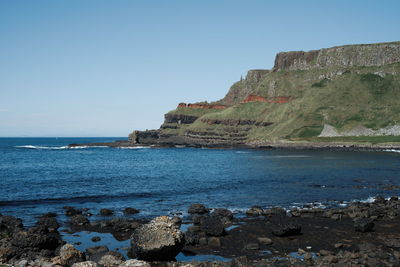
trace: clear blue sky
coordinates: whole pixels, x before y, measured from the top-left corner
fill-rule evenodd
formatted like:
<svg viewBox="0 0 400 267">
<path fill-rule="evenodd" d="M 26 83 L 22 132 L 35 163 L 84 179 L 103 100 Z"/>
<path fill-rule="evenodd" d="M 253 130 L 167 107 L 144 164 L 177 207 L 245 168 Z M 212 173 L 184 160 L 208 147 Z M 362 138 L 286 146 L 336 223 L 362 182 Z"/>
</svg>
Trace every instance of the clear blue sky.
<svg viewBox="0 0 400 267">
<path fill-rule="evenodd" d="M 253 1 L 249 0 L 237 1 L 160 1 L 87 1 L 34 1 L 2 0 L 0 7 L 0 136 L 125 136 L 134 129 L 145 129 L 158 128 L 163 120 L 163 114 L 175 108 L 179 102 L 213 101 L 223 97 L 232 83 L 236 81 L 250 69 L 259 68 L 272 68 L 276 52 L 295 50 L 308 50 L 345 44 L 383 42 L 400 40 L 400 1 L 337 1 Z"/>
</svg>

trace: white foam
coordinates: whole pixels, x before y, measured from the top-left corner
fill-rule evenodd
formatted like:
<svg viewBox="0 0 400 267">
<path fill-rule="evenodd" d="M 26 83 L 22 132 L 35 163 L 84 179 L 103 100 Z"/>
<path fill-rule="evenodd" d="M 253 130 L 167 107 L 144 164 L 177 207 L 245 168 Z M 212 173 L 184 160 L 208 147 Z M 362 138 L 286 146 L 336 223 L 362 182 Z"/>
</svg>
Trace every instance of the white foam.
<svg viewBox="0 0 400 267">
<path fill-rule="evenodd" d="M 400 153 L 400 150 L 392 149 L 388 149 L 383 151 L 388 152 Z"/>
<path fill-rule="evenodd" d="M 147 149 L 152 147 L 146 146 L 133 146 L 131 147 L 118 147 L 121 149 Z"/>
<path fill-rule="evenodd" d="M 72 149 L 77 149 L 96 148 L 107 148 L 107 146 L 41 146 L 27 145 L 23 145 L 21 146 L 15 146 L 15 148 L 31 149 L 46 150 L 55 150 Z"/>
</svg>

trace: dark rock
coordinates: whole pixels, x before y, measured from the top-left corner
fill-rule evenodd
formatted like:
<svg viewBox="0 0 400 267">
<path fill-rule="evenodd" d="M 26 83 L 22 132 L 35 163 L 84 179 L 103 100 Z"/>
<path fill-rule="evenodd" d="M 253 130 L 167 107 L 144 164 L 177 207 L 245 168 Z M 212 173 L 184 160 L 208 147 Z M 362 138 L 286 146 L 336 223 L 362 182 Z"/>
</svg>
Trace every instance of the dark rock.
<svg viewBox="0 0 400 267">
<path fill-rule="evenodd" d="M 290 222 L 286 223 L 282 223 L 274 224 L 271 228 L 273 235 L 281 237 L 286 236 L 288 236 L 297 235 L 301 233 L 301 226 L 293 222 Z"/>
<path fill-rule="evenodd" d="M 41 227 L 37 226 L 32 228 L 27 231 L 21 231 L 13 235 L 13 237 L 11 240 L 11 244 L 16 247 L 21 248 L 25 248 L 46 249 L 53 250 L 57 248 L 61 242 L 61 237 L 57 234 L 49 233 L 45 227 Z"/>
<path fill-rule="evenodd" d="M 66 244 L 60 248 L 60 261 L 61 265 L 66 266 L 71 266 L 75 263 L 81 262 L 86 260 L 85 257 L 84 253 L 81 252 L 75 248 L 70 244 Z"/>
<path fill-rule="evenodd" d="M 199 244 L 199 242 L 200 236 L 198 232 L 195 232 L 189 231 L 185 233 L 185 245 L 195 245 Z"/>
<path fill-rule="evenodd" d="M 91 238 L 91 241 L 94 242 L 98 242 L 102 239 L 100 237 L 96 236 L 95 236 Z"/>
<path fill-rule="evenodd" d="M 156 218 L 149 223 L 141 226 L 134 231 L 131 240 L 131 247 L 128 255 L 133 258 L 137 257 L 138 259 L 152 261 L 173 260 L 177 254 L 181 251 L 185 243 L 184 234 L 179 229 L 172 219 L 165 216 L 161 216 Z"/>
<path fill-rule="evenodd" d="M 109 216 L 113 215 L 114 212 L 110 209 L 104 208 L 103 207 L 100 211 L 100 215 L 103 216 Z"/>
<path fill-rule="evenodd" d="M 177 224 L 178 228 L 180 227 L 182 223 L 182 219 L 178 216 L 174 216 L 172 219 L 172 221 L 176 226 Z"/>
<path fill-rule="evenodd" d="M 11 234 L 22 230 L 23 228 L 22 220 L 11 216 L 0 216 L 0 233 L 8 235 L 12 235 Z"/>
<path fill-rule="evenodd" d="M 384 198 L 381 196 L 376 196 L 374 202 L 374 203 L 379 204 L 385 204 L 386 202 L 385 198 Z"/>
<path fill-rule="evenodd" d="M 71 216 L 70 222 L 71 220 L 71 224 L 78 226 L 88 225 L 89 224 L 89 220 L 83 215 L 80 214 L 76 215 L 72 217 Z"/>
<path fill-rule="evenodd" d="M 41 217 L 40 217 L 37 223 L 37 225 L 41 225 L 45 227 L 50 231 L 48 232 L 55 232 L 60 226 L 56 218 L 54 217 L 48 217 L 43 216 Z"/>
<path fill-rule="evenodd" d="M 124 214 L 127 215 L 131 215 L 136 214 L 140 212 L 138 209 L 127 207 L 129 208 L 125 208 L 124 210 Z"/>
<path fill-rule="evenodd" d="M 373 220 L 369 218 L 361 218 L 363 219 L 358 219 L 354 221 L 354 225 L 355 231 L 362 232 L 369 232 L 373 230 L 374 224 Z"/>
<path fill-rule="evenodd" d="M 218 217 L 222 218 L 226 218 L 230 220 L 234 219 L 233 218 L 233 214 L 230 210 L 222 208 L 219 208 L 215 209 L 212 213 L 212 215 Z"/>
<path fill-rule="evenodd" d="M 246 211 L 246 215 L 251 216 L 259 216 L 263 215 L 264 211 L 263 210 L 260 206 L 254 206 L 252 207 L 248 210 Z"/>
<path fill-rule="evenodd" d="M 201 221 L 200 225 L 200 229 L 208 235 L 213 236 L 220 236 L 224 234 L 225 230 L 224 226 L 220 218 L 213 216 L 205 216 Z"/>
<path fill-rule="evenodd" d="M 202 204 L 193 204 L 189 207 L 188 212 L 188 213 L 193 214 L 205 214 L 209 212 L 209 209 L 207 208 Z"/>
<path fill-rule="evenodd" d="M 285 209 L 278 207 L 274 207 L 263 211 L 263 215 L 269 216 L 276 215 L 282 216 L 286 216 L 286 214 L 287 214 Z"/>
<path fill-rule="evenodd" d="M 208 244 L 211 248 L 212 247 L 216 248 L 221 246 L 221 242 L 219 237 L 211 237 L 209 238 L 208 239 Z"/>
<path fill-rule="evenodd" d="M 40 217 L 45 217 L 52 218 L 57 217 L 57 214 L 53 212 L 49 212 L 44 214 Z"/>
<path fill-rule="evenodd" d="M 205 217 L 202 215 L 196 215 L 198 214 L 192 216 L 192 223 L 195 225 L 197 225 L 201 223 L 201 220 Z"/>
<path fill-rule="evenodd" d="M 247 250 L 259 250 L 259 248 L 260 248 L 258 243 L 250 243 L 246 245 L 245 248 Z"/>
<path fill-rule="evenodd" d="M 100 260 L 102 256 L 107 255 L 105 254 L 109 252 L 109 249 L 105 246 L 94 246 L 96 247 L 87 248 L 86 251 L 87 256 L 89 260 L 97 262 Z"/>
<path fill-rule="evenodd" d="M 82 211 L 80 210 L 78 210 L 73 207 L 69 206 L 66 206 L 62 208 L 66 210 L 65 214 L 70 217 L 73 216 L 82 214 Z"/>
</svg>

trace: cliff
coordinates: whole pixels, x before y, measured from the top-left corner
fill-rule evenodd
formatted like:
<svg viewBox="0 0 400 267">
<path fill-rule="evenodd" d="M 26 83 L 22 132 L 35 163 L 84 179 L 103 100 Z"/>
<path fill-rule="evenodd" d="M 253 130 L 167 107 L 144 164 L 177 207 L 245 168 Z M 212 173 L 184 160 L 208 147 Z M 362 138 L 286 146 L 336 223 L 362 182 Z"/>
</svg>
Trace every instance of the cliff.
<svg viewBox="0 0 400 267">
<path fill-rule="evenodd" d="M 356 136 L 400 136 L 400 108 L 398 104 L 400 97 L 400 42 L 363 45 L 351 45 L 308 51 L 283 52 L 276 55 L 275 64 L 272 70 L 250 70 L 244 79 L 234 83 L 224 98 L 213 103 L 180 103 L 176 109 L 167 113 L 163 125 L 157 130 L 131 133 L 131 140 L 143 144 L 179 144 L 205 146 L 238 145 L 261 145 L 273 142 L 314 141 L 330 141 L 329 138 L 344 138 L 343 140 L 355 140 Z"/>
</svg>

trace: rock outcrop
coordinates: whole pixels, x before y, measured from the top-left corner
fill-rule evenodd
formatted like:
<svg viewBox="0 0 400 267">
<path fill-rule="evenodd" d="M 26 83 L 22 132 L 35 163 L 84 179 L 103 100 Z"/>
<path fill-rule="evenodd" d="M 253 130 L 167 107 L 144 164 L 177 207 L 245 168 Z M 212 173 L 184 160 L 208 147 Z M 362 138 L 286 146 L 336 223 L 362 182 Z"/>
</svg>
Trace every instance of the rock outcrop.
<svg viewBox="0 0 400 267">
<path fill-rule="evenodd" d="M 176 109 L 166 114 L 164 122 L 158 130 L 135 131 L 129 135 L 129 140 L 135 144 L 169 146 L 175 145 L 220 147 L 239 146 L 264 146 L 302 140 L 313 137 L 380 136 L 400 136 L 399 122 L 400 116 L 398 105 L 400 98 L 400 42 L 361 45 L 349 45 L 309 51 L 284 52 L 277 54 L 273 70 L 250 70 L 244 78 L 234 84 L 222 100 L 210 103 L 204 102 L 190 104 L 180 103 Z"/>
<path fill-rule="evenodd" d="M 154 261 L 173 260 L 183 247 L 185 243 L 184 234 L 179 230 L 179 226 L 171 218 L 164 216 L 156 218 L 149 223 L 142 226 L 135 230 L 131 238 L 131 242 L 130 257 L 136 257 L 140 260 Z"/>
</svg>

